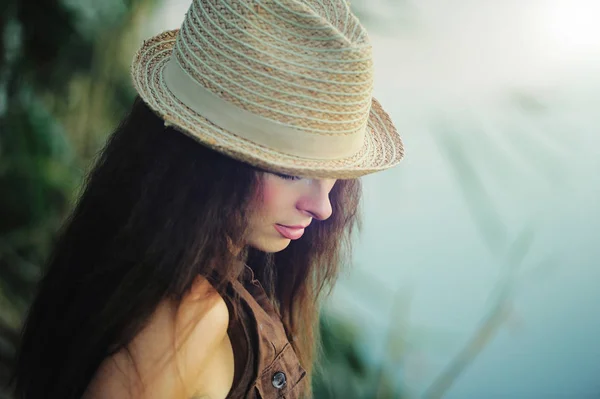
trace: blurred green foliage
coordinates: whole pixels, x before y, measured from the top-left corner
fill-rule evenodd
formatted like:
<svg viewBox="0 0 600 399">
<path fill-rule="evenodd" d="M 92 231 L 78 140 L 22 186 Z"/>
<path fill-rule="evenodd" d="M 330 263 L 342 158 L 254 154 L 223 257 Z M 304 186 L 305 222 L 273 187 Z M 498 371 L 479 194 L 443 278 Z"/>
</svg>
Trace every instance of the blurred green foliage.
<svg viewBox="0 0 600 399">
<path fill-rule="evenodd" d="M 42 0 L 26 3 L 15 0 L 2 1 L 0 16 L 0 56 L 0 168 L 0 302 L 0 383 L 4 384 L 13 361 L 23 315 L 35 292 L 35 286 L 42 273 L 42 266 L 50 251 L 57 231 L 71 208 L 85 170 L 107 134 L 126 110 L 134 96 L 128 83 L 127 64 L 115 55 L 132 53 L 116 51 L 130 45 L 136 18 L 152 2 L 105 0 L 99 4 L 54 0 Z"/>
<path fill-rule="evenodd" d="M 325 313 L 320 322 L 320 326 L 322 346 L 322 359 L 319 365 L 313 382 L 314 396 L 320 399 L 332 398 L 365 399 L 369 398 L 386 399 L 399 399 L 405 397 L 396 380 L 397 370 L 388 364 L 382 359 L 374 363 L 367 360 L 367 348 L 360 345 L 364 341 L 357 326 L 353 322 L 331 314 Z"/>
</svg>

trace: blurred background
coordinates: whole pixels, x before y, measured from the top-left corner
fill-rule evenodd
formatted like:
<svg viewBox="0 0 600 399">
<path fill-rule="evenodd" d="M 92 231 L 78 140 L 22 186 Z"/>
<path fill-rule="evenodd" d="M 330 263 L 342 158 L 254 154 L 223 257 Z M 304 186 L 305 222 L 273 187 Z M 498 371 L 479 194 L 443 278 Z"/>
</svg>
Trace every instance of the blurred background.
<svg viewBox="0 0 600 399">
<path fill-rule="evenodd" d="M 370 32 L 375 58 L 375 94 L 392 116 L 405 141 L 406 156 L 400 167 L 364 178 L 364 229 L 356 243 L 355 258 L 325 308 L 322 324 L 325 357 L 315 383 L 315 398 L 600 398 L 600 386 L 600 86 L 600 0 L 353 0 L 351 6 Z M 144 38 L 179 26 L 191 0 L 39 0 L 26 4 L 17 0 L 3 0 L 0 9 L 0 326 L 0 382 L 4 381 L 12 364 L 19 328 L 56 232 L 70 209 L 93 157 L 130 106 L 134 95 L 128 74 L 129 62 Z"/>
</svg>

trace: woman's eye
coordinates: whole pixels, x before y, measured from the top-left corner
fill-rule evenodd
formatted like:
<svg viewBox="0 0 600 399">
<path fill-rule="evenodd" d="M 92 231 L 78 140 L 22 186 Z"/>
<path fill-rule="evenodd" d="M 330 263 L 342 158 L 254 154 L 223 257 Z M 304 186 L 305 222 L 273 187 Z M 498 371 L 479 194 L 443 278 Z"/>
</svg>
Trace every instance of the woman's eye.
<svg viewBox="0 0 600 399">
<path fill-rule="evenodd" d="M 289 175 L 276 173 L 274 174 L 283 179 L 290 180 L 300 180 L 301 178 L 301 177 Z"/>
</svg>

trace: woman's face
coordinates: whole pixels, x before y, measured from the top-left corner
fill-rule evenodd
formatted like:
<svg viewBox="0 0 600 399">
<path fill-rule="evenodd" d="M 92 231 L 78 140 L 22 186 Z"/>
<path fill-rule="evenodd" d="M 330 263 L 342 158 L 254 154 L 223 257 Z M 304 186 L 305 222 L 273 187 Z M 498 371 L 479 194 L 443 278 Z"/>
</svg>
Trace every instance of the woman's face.
<svg viewBox="0 0 600 399">
<path fill-rule="evenodd" d="M 262 194 L 256 197 L 249 223 L 249 234 L 247 244 L 259 250 L 266 252 L 277 252 L 286 248 L 291 240 L 300 238 L 313 219 L 324 220 L 331 216 L 332 210 L 329 195 L 336 181 L 335 179 L 312 179 L 262 172 L 261 176 Z"/>
</svg>

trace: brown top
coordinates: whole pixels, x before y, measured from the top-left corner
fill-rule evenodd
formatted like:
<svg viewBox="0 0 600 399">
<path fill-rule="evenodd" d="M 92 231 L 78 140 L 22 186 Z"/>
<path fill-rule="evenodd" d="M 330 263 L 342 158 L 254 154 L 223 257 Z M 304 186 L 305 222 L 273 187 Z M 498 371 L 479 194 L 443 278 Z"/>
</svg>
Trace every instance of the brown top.
<svg viewBox="0 0 600 399">
<path fill-rule="evenodd" d="M 296 399 L 301 397 L 301 386 L 300 382 L 306 374 L 299 361 L 292 346 L 288 340 L 280 317 L 259 281 L 254 278 L 254 273 L 250 267 L 246 266 L 242 281 L 235 281 L 230 286 L 231 294 L 240 296 L 240 320 L 232 319 L 228 329 L 228 334 L 232 343 L 235 362 L 234 382 L 227 398 L 232 399 L 273 399 L 277 398 Z"/>
</svg>

